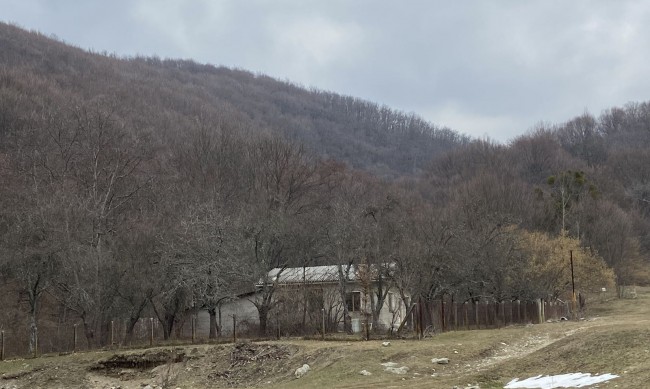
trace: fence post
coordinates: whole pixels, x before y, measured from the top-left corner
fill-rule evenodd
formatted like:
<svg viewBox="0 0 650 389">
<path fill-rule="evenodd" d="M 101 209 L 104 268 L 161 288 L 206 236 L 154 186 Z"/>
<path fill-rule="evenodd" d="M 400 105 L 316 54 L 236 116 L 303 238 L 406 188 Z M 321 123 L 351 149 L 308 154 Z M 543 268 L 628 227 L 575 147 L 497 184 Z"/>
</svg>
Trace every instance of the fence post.
<svg viewBox="0 0 650 389">
<path fill-rule="evenodd" d="M 236 338 L 237 340 L 236 333 L 236 316 L 237 315 L 233 314 L 233 343 L 236 343 Z"/>
<path fill-rule="evenodd" d="M 480 323 L 479 310 L 479 306 L 477 301 L 472 301 L 472 305 L 474 313 L 475 326 L 477 330 L 480 329 Z"/>
<path fill-rule="evenodd" d="M 77 324 L 74 324 L 72 327 L 72 353 L 76 353 L 77 351 Z"/>
<path fill-rule="evenodd" d="M 0 361 L 2 361 L 4 360 L 5 350 L 5 331 L 0 331 Z"/>
<path fill-rule="evenodd" d="M 530 301 L 526 300 L 524 304 L 523 317 L 523 323 L 526 324 L 527 324 L 528 314 L 529 307 L 530 305 Z"/>
<path fill-rule="evenodd" d="M 194 315 L 192 315 L 191 318 L 191 334 L 192 339 L 191 341 L 193 345 L 195 343 L 196 331 L 196 323 Z"/>
<path fill-rule="evenodd" d="M 154 335 L 154 329 L 153 318 L 150 318 L 150 347 L 154 346 L 153 345 Z"/>
<path fill-rule="evenodd" d="M 490 326 L 490 302 L 486 300 L 485 301 L 485 328 L 489 328 Z"/>
<path fill-rule="evenodd" d="M 469 330 L 469 318 L 467 314 L 467 302 L 466 300 L 463 304 L 463 315 L 465 319 L 465 328 L 468 332 Z"/>
<path fill-rule="evenodd" d="M 423 321 L 423 310 L 422 297 L 420 297 L 419 300 L 418 314 L 419 326 L 419 339 L 422 339 L 424 334 Z"/>
<path fill-rule="evenodd" d="M 499 328 L 501 327 L 502 322 L 502 318 L 500 313 L 501 307 L 501 302 L 497 301 L 495 301 L 494 306 L 495 307 L 494 309 L 495 315 L 494 313 L 496 327 Z"/>
<path fill-rule="evenodd" d="M 455 300 L 452 304 L 454 315 L 454 330 L 457 331 L 458 329 L 458 317 L 457 319 L 458 313 L 458 308 L 457 303 Z"/>
<path fill-rule="evenodd" d="M 520 300 L 516 300 L 517 318 L 517 322 L 518 324 L 522 324 L 521 321 L 521 309 Z"/>
<path fill-rule="evenodd" d="M 445 307 L 444 294 L 443 297 L 441 300 L 441 332 L 445 332 L 446 330 L 445 310 Z"/>
<path fill-rule="evenodd" d="M 110 339 L 110 347 L 112 348 L 114 344 L 114 320 L 111 320 L 110 325 L 110 332 L 111 330 Z"/>
<path fill-rule="evenodd" d="M 325 323 L 326 325 L 325 314 L 325 310 L 326 309 L 322 308 L 322 340 L 325 341 L 325 336 L 326 328 Z"/>
<path fill-rule="evenodd" d="M 569 302 L 567 301 L 566 300 L 565 305 L 566 316 L 567 318 L 571 317 L 571 312 L 569 306 Z"/>
<path fill-rule="evenodd" d="M 511 324 L 515 324 L 514 305 L 514 301 L 510 301 L 509 318 L 509 323 Z"/>
</svg>

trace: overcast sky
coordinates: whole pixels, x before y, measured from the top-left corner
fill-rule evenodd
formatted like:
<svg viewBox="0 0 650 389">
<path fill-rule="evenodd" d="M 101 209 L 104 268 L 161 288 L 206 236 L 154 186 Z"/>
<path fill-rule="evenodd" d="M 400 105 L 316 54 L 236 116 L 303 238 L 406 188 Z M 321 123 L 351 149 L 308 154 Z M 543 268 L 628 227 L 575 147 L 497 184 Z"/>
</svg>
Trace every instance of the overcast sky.
<svg viewBox="0 0 650 389">
<path fill-rule="evenodd" d="M 467 1 L 301 0 L 0 0 L 1 20 L 57 37 L 76 46 L 123 55 L 157 55 L 163 58 L 189 58 L 199 62 L 246 69 L 304 85 L 359 97 L 408 112 L 414 112 L 435 123 L 478 137 L 486 137 L 505 142 L 525 132 L 541 121 L 558 124 L 586 111 L 598 115 L 604 109 L 650 98 L 650 1 L 484 0 Z"/>
</svg>

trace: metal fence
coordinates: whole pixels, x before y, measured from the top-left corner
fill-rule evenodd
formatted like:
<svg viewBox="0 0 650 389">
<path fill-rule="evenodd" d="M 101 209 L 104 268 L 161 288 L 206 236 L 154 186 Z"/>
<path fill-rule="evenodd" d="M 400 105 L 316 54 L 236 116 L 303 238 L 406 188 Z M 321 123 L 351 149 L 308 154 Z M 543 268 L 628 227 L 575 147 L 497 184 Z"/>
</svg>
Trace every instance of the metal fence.
<svg viewBox="0 0 650 389">
<path fill-rule="evenodd" d="M 568 303 L 556 301 L 546 301 L 541 299 L 534 301 L 469 301 L 461 303 L 449 300 L 424 301 L 420 300 L 413 306 L 410 316 L 413 328 L 420 337 L 434 333 L 457 330 L 463 330 L 497 328 L 515 324 L 533 324 L 542 323 L 548 320 L 557 320 L 570 317 L 570 307 Z"/>
</svg>

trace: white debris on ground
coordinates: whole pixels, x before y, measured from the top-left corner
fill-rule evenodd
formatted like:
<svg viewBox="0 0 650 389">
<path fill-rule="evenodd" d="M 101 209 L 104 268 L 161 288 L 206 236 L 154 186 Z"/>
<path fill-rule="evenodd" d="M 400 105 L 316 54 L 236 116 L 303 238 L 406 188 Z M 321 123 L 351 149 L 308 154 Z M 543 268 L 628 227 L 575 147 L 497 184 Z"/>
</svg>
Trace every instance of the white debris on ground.
<svg viewBox="0 0 650 389">
<path fill-rule="evenodd" d="M 541 376 L 532 377 L 519 382 L 518 378 L 511 381 L 503 388 L 508 389 L 521 388 L 532 389 L 575 388 L 577 388 L 600 383 L 619 377 L 619 376 L 611 374 L 605 374 L 592 376 L 590 373 L 570 373 L 551 376 Z"/>
<path fill-rule="evenodd" d="M 387 347 L 391 345 L 391 343 L 389 342 L 383 342 L 382 345 L 383 347 Z"/>
<path fill-rule="evenodd" d="M 389 372 L 395 374 L 401 374 L 399 375 L 405 374 L 408 372 L 409 368 L 406 366 L 397 367 L 398 365 L 397 363 L 393 362 L 386 362 L 380 364 L 384 367 L 384 371 Z"/>
<path fill-rule="evenodd" d="M 303 366 L 295 370 L 294 374 L 297 378 L 301 378 L 303 376 L 309 371 L 310 371 L 310 366 L 307 364 L 303 364 Z"/>
<path fill-rule="evenodd" d="M 434 364 L 449 364 L 449 359 L 447 358 L 432 358 L 431 361 Z"/>
<path fill-rule="evenodd" d="M 358 373 L 365 376 L 368 376 L 372 374 L 372 373 L 366 370 L 363 370 Z"/>
</svg>

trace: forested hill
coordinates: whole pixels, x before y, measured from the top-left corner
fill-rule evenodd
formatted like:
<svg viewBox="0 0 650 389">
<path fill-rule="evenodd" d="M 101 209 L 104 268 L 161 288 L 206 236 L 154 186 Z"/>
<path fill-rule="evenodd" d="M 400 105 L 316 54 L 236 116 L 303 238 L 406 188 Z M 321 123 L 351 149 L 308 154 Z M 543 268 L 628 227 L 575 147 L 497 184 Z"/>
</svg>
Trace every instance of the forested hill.
<svg viewBox="0 0 650 389">
<path fill-rule="evenodd" d="M 120 58 L 113 55 L 89 53 L 38 33 L 26 31 L 8 24 L 0 24 L 0 63 L 2 67 L 2 88 L 5 89 L 1 129 L 7 129 L 12 103 L 18 104 L 18 100 L 11 100 L 11 93 L 33 103 L 39 101 L 42 105 L 63 107 L 80 101 L 102 100 L 102 104 L 110 105 L 114 115 L 124 121 L 126 126 L 147 127 L 169 142 L 200 121 L 240 131 L 275 133 L 304 145 L 326 159 L 335 159 L 388 178 L 418 172 L 434 156 L 467 142 L 468 138 L 446 128 L 439 128 L 412 114 L 407 114 L 355 98 L 317 90 L 307 90 L 295 85 L 245 71 L 199 64 L 185 60 L 162 60 L 154 57 Z"/>
<path fill-rule="evenodd" d="M 346 269 L 373 269 L 365 274 L 398 289 L 402 304 L 453 296 L 455 301 L 567 299 L 571 290 L 568 255 L 575 261 L 575 284 L 579 293 L 598 293 L 605 287 L 650 283 L 650 103 L 634 103 L 604 111 L 597 117 L 587 113 L 556 125 L 543 125 L 505 145 L 467 138 L 447 129 L 440 129 L 414 116 L 334 93 L 312 91 L 251 73 L 182 61 L 147 58 L 126 59 L 86 52 L 38 34 L 0 23 L 0 307 L 0 328 L 9 328 L 12 338 L 28 340 L 30 352 L 37 344 L 58 352 L 63 348 L 36 338 L 54 339 L 81 320 L 87 346 L 106 346 L 112 321 L 126 322 L 124 340 L 128 343 L 140 318 L 157 317 L 167 339 L 200 308 L 211 313 L 211 336 L 217 336 L 216 313 L 223 302 L 257 286 L 258 333 L 265 337 L 277 330 L 293 328 L 296 334 L 309 334 L 321 327 L 321 306 L 329 313 L 329 323 L 351 329 L 346 303 L 324 307 L 325 302 L 299 292 L 285 300 L 274 293 L 277 283 L 268 277 L 271 269 L 320 265 L 339 265 L 341 301 L 346 301 Z M 371 305 L 373 319 L 378 318 L 388 287 Z M 301 319 L 285 313 L 300 313 Z"/>
</svg>

